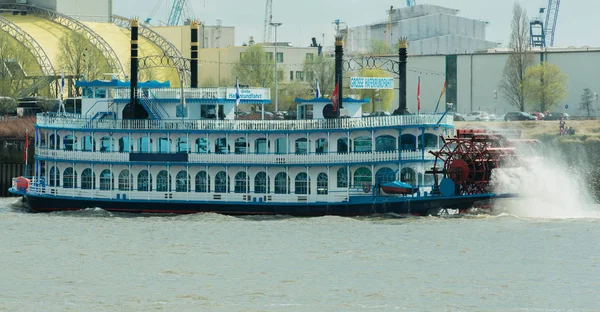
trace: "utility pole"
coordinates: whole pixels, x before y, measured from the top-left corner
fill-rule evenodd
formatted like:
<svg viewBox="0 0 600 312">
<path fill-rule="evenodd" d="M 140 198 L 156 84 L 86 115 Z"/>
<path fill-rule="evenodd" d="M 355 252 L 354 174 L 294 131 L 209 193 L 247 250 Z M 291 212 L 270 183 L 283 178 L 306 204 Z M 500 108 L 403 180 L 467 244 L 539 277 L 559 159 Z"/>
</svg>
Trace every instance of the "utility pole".
<svg viewBox="0 0 600 312">
<path fill-rule="evenodd" d="M 275 42 L 274 44 L 275 48 L 274 57 L 275 61 L 274 72 L 275 95 L 275 112 L 278 112 L 278 83 L 277 62 L 277 27 L 281 26 L 283 24 L 281 23 L 275 23 L 271 22 L 270 25 L 274 27 L 275 31 Z"/>
</svg>

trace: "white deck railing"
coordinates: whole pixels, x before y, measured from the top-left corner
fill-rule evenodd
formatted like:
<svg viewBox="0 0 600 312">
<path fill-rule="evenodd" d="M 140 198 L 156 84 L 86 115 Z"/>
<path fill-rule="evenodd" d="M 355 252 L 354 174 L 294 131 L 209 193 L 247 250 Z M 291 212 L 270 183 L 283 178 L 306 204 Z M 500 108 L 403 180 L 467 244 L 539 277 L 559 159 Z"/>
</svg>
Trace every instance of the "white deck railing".
<svg viewBox="0 0 600 312">
<path fill-rule="evenodd" d="M 423 154 L 421 150 L 414 151 L 403 151 L 363 153 L 355 153 L 339 154 L 335 153 L 319 154 L 213 154 L 189 154 L 188 159 L 188 163 L 195 164 L 214 163 L 212 164 L 244 164 L 253 165 L 257 164 L 266 165 L 316 164 L 357 163 L 366 163 L 387 162 L 400 161 L 399 154 L 402 156 L 401 160 L 422 160 Z M 109 152 L 95 152 L 73 151 L 52 150 L 44 148 L 37 148 L 36 155 L 40 157 L 61 160 L 91 161 L 108 162 L 129 162 L 130 158 L 129 153 Z M 431 160 L 435 157 L 426 152 L 425 155 L 425 160 Z"/>
<path fill-rule="evenodd" d="M 341 129 L 354 131 L 358 129 L 420 125 L 435 125 L 441 117 L 440 115 L 415 115 L 333 119 L 299 120 L 188 120 L 184 119 L 162 120 L 94 120 L 76 115 L 59 116 L 46 114 L 37 114 L 37 125 L 41 127 L 56 127 L 68 129 L 94 129 L 99 130 L 103 129 L 122 130 L 186 130 L 213 131 L 257 131 L 261 132 L 268 131 L 308 131 Z M 440 123 L 453 125 L 453 116 L 445 116 Z"/>
</svg>

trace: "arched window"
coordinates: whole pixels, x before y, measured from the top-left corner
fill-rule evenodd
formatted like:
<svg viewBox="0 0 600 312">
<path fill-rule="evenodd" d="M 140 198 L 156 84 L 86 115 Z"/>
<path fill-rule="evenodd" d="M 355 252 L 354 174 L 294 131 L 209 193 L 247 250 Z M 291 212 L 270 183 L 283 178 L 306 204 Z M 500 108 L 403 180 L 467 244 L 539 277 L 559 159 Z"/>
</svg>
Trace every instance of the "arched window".
<svg viewBox="0 0 600 312">
<path fill-rule="evenodd" d="M 277 154 L 287 154 L 288 152 L 288 143 L 287 138 L 279 138 L 275 140 L 275 151 L 273 151 Z"/>
<path fill-rule="evenodd" d="M 90 168 L 86 168 L 88 169 L 83 170 L 81 177 L 81 189 L 87 189 L 91 190 L 95 189 L 95 174 Z"/>
<path fill-rule="evenodd" d="M 392 136 L 388 135 L 384 135 L 376 138 L 376 151 L 379 152 L 384 152 L 395 151 L 396 149 L 396 138 Z"/>
<path fill-rule="evenodd" d="M 325 138 L 321 138 L 317 140 L 315 144 L 315 152 L 318 154 L 324 154 L 328 153 L 328 140 Z"/>
<path fill-rule="evenodd" d="M 137 190 L 140 191 L 151 191 L 152 189 L 152 178 L 151 174 L 149 174 L 148 170 L 142 170 L 138 175 L 138 185 Z"/>
<path fill-rule="evenodd" d="M 208 140 L 205 138 L 199 138 L 195 140 L 194 152 L 196 153 L 203 154 L 208 153 L 209 146 L 208 144 Z"/>
<path fill-rule="evenodd" d="M 266 138 L 260 138 L 255 140 L 255 154 L 267 154 L 268 148 L 268 143 Z"/>
<path fill-rule="evenodd" d="M 118 180 L 118 189 L 122 191 L 132 191 L 133 177 L 129 170 L 125 169 L 120 172 Z"/>
<path fill-rule="evenodd" d="M 325 173 L 320 173 L 317 178 L 317 194 L 321 195 L 325 195 L 328 194 L 328 175 Z"/>
<path fill-rule="evenodd" d="M 65 135 L 63 139 L 63 150 L 72 151 L 75 149 L 76 139 L 73 135 Z"/>
<path fill-rule="evenodd" d="M 275 176 L 274 187 L 274 193 L 277 194 L 288 194 L 289 190 L 290 183 L 290 179 L 289 178 L 285 172 L 280 172 Z"/>
<path fill-rule="evenodd" d="M 181 170 L 176 176 L 176 192 L 189 192 L 190 188 L 190 177 L 186 170 Z"/>
<path fill-rule="evenodd" d="M 100 140 L 100 152 L 112 152 L 113 150 L 111 137 L 102 137 Z"/>
<path fill-rule="evenodd" d="M 344 167 L 337 170 L 337 187 L 348 187 L 348 172 L 346 167 Z"/>
<path fill-rule="evenodd" d="M 247 172 L 238 172 L 235 177 L 235 193 L 247 193 L 248 191 L 248 183 L 249 185 L 248 177 L 246 173 Z"/>
<path fill-rule="evenodd" d="M 77 172 L 71 167 L 64 169 L 63 176 L 63 187 L 66 188 L 76 188 L 77 186 Z"/>
<path fill-rule="evenodd" d="M 247 152 L 247 142 L 245 137 L 241 137 L 235 140 L 235 154 L 246 154 Z"/>
<path fill-rule="evenodd" d="M 360 188 L 364 185 L 371 184 L 372 182 L 372 172 L 369 168 L 365 167 L 362 167 L 357 169 L 354 173 L 354 178 L 353 182 L 355 188 Z"/>
<path fill-rule="evenodd" d="M 224 154 L 228 153 L 229 147 L 228 149 L 227 139 L 225 138 L 217 138 L 215 142 L 215 153 L 220 154 Z"/>
<path fill-rule="evenodd" d="M 223 171 L 219 171 L 215 176 L 215 193 L 228 193 L 229 191 L 229 184 L 230 186 L 229 176 Z"/>
<path fill-rule="evenodd" d="M 438 136 L 434 134 L 429 133 L 425 133 L 424 136 L 419 136 L 419 149 L 422 145 L 426 149 L 430 149 L 437 148 L 438 144 Z M 422 142 L 423 140 L 424 138 L 424 142 Z"/>
<path fill-rule="evenodd" d="M 310 194 L 310 179 L 306 173 L 304 172 L 300 172 L 302 173 L 297 174 L 295 180 L 295 194 Z"/>
<path fill-rule="evenodd" d="M 354 140 L 354 152 L 372 152 L 372 141 L 370 137 L 366 136 L 362 136 L 355 139 Z"/>
<path fill-rule="evenodd" d="M 300 138 L 295 141 L 295 154 L 307 154 L 308 152 L 308 146 L 307 139 L 305 138 Z"/>
<path fill-rule="evenodd" d="M 60 186 L 60 174 L 58 168 L 52 166 L 49 172 L 49 186 L 53 187 L 57 186 L 56 187 Z"/>
<path fill-rule="evenodd" d="M 129 137 L 123 137 L 119 139 L 119 152 L 122 152 L 127 153 L 131 152 L 130 139 Z"/>
<path fill-rule="evenodd" d="M 158 173 L 157 178 L 157 191 L 160 192 L 170 192 L 171 190 L 171 176 L 168 172 L 167 170 L 163 170 Z"/>
<path fill-rule="evenodd" d="M 337 152 L 340 153 L 347 153 L 349 152 L 348 139 L 349 138 L 339 138 L 337 141 Z"/>
<path fill-rule="evenodd" d="M 158 152 L 161 153 L 170 153 L 171 151 L 171 140 L 165 137 L 158 139 Z"/>
<path fill-rule="evenodd" d="M 402 168 L 401 173 L 401 182 L 404 182 L 409 184 L 413 186 L 416 186 L 416 174 L 414 170 L 412 168 L 406 167 L 407 168 Z"/>
<path fill-rule="evenodd" d="M 401 150 L 408 151 L 412 151 L 416 150 L 416 138 L 414 135 L 410 134 L 403 134 L 400 138 L 400 146 Z"/>
<path fill-rule="evenodd" d="M 112 190 L 113 188 L 114 180 L 112 172 L 110 170 L 106 169 L 101 172 L 100 177 L 100 190 Z"/>
<path fill-rule="evenodd" d="M 188 142 L 187 138 L 183 137 L 179 138 L 178 138 L 176 142 L 176 152 L 179 153 L 187 153 L 188 151 Z"/>
<path fill-rule="evenodd" d="M 145 153 L 149 153 L 151 150 L 151 140 L 147 137 L 143 137 L 138 139 L 138 152 Z"/>
<path fill-rule="evenodd" d="M 203 192 L 201 193 L 209 192 L 210 188 L 210 178 L 206 171 L 202 171 L 198 172 L 195 178 L 195 192 Z"/>
<path fill-rule="evenodd" d="M 395 171 L 389 168 L 385 167 L 378 170 L 375 177 L 376 179 L 376 183 L 385 183 L 392 182 L 396 180 L 395 173 Z"/>
<path fill-rule="evenodd" d="M 49 140 L 49 148 L 55 150 L 59 149 L 60 145 L 60 136 L 56 134 L 51 134 Z"/>
<path fill-rule="evenodd" d="M 266 172 L 260 172 L 256 174 L 255 179 L 255 187 L 254 192 L 257 194 L 265 194 L 269 193 L 269 189 L 270 185 L 269 177 L 267 176 Z"/>
<path fill-rule="evenodd" d="M 82 151 L 94 151 L 95 149 L 95 140 L 93 140 L 91 136 L 85 136 L 82 138 L 81 145 L 82 145 L 81 148 Z M 83 178 L 83 173 L 82 175 L 82 180 Z"/>
</svg>

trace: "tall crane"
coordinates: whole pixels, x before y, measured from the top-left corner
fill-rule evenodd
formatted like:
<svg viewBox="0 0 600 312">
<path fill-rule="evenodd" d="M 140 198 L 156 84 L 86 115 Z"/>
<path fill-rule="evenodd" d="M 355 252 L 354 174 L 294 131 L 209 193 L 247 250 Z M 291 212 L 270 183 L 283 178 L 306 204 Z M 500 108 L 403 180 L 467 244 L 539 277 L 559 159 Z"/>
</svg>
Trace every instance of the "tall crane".
<svg viewBox="0 0 600 312">
<path fill-rule="evenodd" d="M 546 45 L 552 47 L 554 44 L 554 38 L 557 22 L 559 10 L 560 0 L 549 0 L 547 10 L 545 25 L 546 25 L 545 30 Z"/>
<path fill-rule="evenodd" d="M 167 25 L 169 26 L 173 26 L 178 25 L 181 19 L 182 13 L 185 6 L 186 0 L 175 0 L 173 3 L 169 16 Z"/>
<path fill-rule="evenodd" d="M 388 20 L 386 24 L 386 28 L 385 32 L 387 33 L 389 41 L 390 46 L 392 46 L 392 40 L 393 22 L 393 6 L 390 6 L 390 10 L 388 12 Z"/>
<path fill-rule="evenodd" d="M 416 5 L 416 0 L 406 0 L 407 7 L 411 7 Z"/>
<path fill-rule="evenodd" d="M 272 21 L 272 12 L 273 0 L 266 0 L 265 13 L 264 26 L 263 43 L 271 42 L 272 27 L 270 24 Z"/>
</svg>

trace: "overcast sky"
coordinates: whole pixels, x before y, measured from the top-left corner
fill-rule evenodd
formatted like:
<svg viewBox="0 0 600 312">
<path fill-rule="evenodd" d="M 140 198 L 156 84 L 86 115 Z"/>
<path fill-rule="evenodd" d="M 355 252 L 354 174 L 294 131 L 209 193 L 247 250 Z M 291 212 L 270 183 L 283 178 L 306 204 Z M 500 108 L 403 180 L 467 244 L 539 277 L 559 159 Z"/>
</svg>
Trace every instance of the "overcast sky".
<svg viewBox="0 0 600 312">
<path fill-rule="evenodd" d="M 324 32 L 327 45 L 332 45 L 334 31 L 332 21 L 339 19 L 347 23 L 349 27 L 367 24 L 386 19 L 386 10 L 392 5 L 396 7 L 406 7 L 406 0 L 273 0 L 273 21 L 284 23 L 278 30 L 278 41 L 290 42 L 296 46 L 308 46 L 312 37 L 316 37 L 320 43 Z M 263 34 L 265 7 L 265 0 L 190 0 L 196 18 L 210 25 L 216 24 L 216 19 L 221 19 L 224 26 L 234 26 L 236 33 L 236 46 L 248 41 L 249 36 L 253 36 L 257 42 L 262 40 Z M 555 46 L 561 47 L 572 46 L 600 46 L 600 37 L 597 32 L 598 18 L 600 11 L 600 0 L 570 0 L 561 2 L 555 39 Z M 488 21 L 487 40 L 499 42 L 505 45 L 508 40 L 512 7 L 514 2 L 509 0 L 416 0 L 418 4 L 431 4 L 460 9 L 460 16 Z M 152 11 L 157 11 L 152 19 L 166 21 L 173 0 L 114 0 L 114 9 L 116 14 L 131 17 L 136 16 L 143 20 L 151 15 Z M 520 0 L 521 4 L 525 7 L 530 17 L 537 15 L 540 7 L 546 7 L 549 0 Z"/>
</svg>

